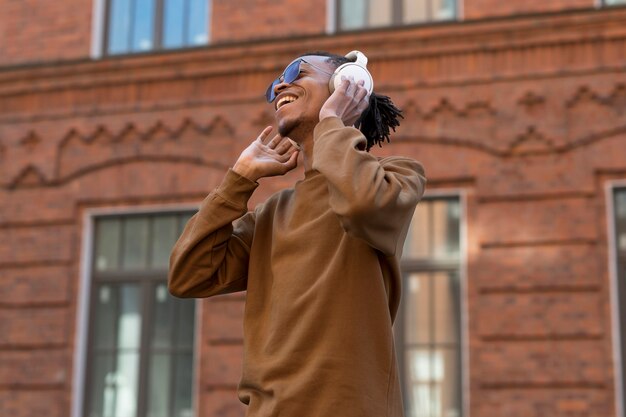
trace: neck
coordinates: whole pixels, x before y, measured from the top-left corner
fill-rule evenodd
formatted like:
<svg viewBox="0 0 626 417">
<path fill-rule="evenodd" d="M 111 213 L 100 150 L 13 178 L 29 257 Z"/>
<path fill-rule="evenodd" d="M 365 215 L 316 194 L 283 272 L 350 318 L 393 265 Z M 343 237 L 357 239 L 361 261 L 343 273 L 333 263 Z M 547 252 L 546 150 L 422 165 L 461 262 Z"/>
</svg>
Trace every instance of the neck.
<svg viewBox="0 0 626 417">
<path fill-rule="evenodd" d="M 299 143 L 300 147 L 300 151 L 303 157 L 303 163 L 305 172 L 312 170 L 313 158 L 313 137 L 311 136 L 300 142 Z"/>
<path fill-rule="evenodd" d="M 279 124 L 278 129 L 280 135 L 289 137 L 294 142 L 298 144 L 300 153 L 302 155 L 305 172 L 312 170 L 313 159 L 314 129 L 318 121 L 314 123 L 298 122 L 293 128 L 289 129 L 288 126 L 284 127 Z"/>
</svg>

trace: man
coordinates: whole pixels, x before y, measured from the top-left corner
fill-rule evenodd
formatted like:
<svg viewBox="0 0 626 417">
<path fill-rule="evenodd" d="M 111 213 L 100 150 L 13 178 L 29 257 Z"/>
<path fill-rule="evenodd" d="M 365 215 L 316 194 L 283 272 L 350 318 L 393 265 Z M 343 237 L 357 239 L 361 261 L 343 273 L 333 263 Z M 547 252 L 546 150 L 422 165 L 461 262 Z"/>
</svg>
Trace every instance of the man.
<svg viewBox="0 0 626 417">
<path fill-rule="evenodd" d="M 299 57 L 268 89 L 267 98 L 275 104 L 278 134 L 272 137 L 268 126 L 242 154 L 222 182 L 203 202 L 198 213 L 189 221 L 171 256 L 169 288 L 178 297 L 202 297 L 247 290 L 244 324 L 244 363 L 238 398 L 248 406 L 248 417 L 397 417 L 403 415 L 400 387 L 393 342 L 392 325 L 399 304 L 401 276 L 398 262 L 413 211 L 424 190 L 425 179 L 421 165 L 405 157 L 376 158 L 368 152 L 370 147 L 388 136 L 388 127 L 396 127 L 398 113 L 386 96 L 369 95 L 362 82 L 346 78 L 331 95 L 328 78 L 346 58 L 326 53 L 316 53 Z M 246 205 L 260 178 L 284 174 L 296 167 L 299 152 L 303 156 L 304 178 L 292 189 L 280 191 L 250 213 Z M 352 126 L 357 120 L 368 137 Z"/>
</svg>

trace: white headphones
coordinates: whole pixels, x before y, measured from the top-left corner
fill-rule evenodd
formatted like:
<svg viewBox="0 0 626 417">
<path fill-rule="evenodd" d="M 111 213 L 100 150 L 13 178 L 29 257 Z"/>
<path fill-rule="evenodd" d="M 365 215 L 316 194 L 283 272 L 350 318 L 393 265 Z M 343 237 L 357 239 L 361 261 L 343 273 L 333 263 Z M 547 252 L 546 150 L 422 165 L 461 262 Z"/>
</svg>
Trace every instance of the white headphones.
<svg viewBox="0 0 626 417">
<path fill-rule="evenodd" d="M 332 75 L 329 82 L 329 88 L 331 93 L 342 83 L 342 76 L 349 77 L 353 77 L 355 81 L 364 80 L 364 89 L 365 87 L 370 95 L 373 90 L 373 79 L 370 73 L 366 68 L 368 59 L 363 53 L 355 49 L 344 56 L 354 62 L 345 63 L 339 66 Z"/>
</svg>

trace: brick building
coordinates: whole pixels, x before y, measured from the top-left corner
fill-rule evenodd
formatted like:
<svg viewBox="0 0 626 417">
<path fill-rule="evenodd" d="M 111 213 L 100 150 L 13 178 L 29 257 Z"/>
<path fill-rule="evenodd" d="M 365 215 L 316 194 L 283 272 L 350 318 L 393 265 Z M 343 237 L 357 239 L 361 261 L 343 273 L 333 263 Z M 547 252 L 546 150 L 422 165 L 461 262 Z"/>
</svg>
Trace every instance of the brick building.
<svg viewBox="0 0 626 417">
<path fill-rule="evenodd" d="M 418 207 L 404 251 L 404 301 L 395 329 L 407 412 L 410 417 L 571 416 L 625 417 L 626 299 L 626 14 L 625 0 L 385 0 L 270 1 L 256 0 L 63 0 L 47 2 L 0 0 L 0 415 L 16 417 L 243 416 L 236 394 L 242 348 L 241 321 L 244 293 L 197 301 L 172 299 L 165 287 L 168 252 L 183 224 L 249 141 L 274 119 L 261 94 L 295 55 L 309 50 L 365 51 L 378 91 L 392 96 L 406 116 L 390 145 L 372 151 L 378 155 L 407 154 L 423 162 L 429 181 L 426 199 Z M 251 206 L 301 177 L 299 170 L 279 179 L 263 180 Z"/>
</svg>

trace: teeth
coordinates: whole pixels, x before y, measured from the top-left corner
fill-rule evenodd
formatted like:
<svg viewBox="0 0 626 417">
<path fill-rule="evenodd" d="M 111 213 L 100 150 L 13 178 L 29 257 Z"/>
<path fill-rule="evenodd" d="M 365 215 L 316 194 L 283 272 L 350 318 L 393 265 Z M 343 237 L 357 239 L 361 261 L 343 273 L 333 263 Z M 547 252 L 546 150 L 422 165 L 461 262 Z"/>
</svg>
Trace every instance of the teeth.
<svg viewBox="0 0 626 417">
<path fill-rule="evenodd" d="M 283 105 L 294 101 L 298 98 L 294 96 L 283 96 L 276 104 L 276 109 L 278 109 Z"/>
</svg>

